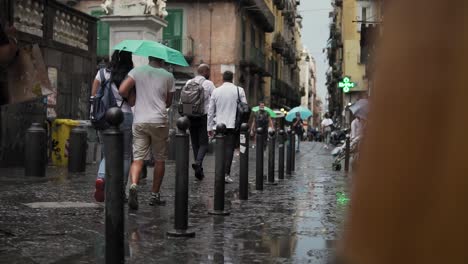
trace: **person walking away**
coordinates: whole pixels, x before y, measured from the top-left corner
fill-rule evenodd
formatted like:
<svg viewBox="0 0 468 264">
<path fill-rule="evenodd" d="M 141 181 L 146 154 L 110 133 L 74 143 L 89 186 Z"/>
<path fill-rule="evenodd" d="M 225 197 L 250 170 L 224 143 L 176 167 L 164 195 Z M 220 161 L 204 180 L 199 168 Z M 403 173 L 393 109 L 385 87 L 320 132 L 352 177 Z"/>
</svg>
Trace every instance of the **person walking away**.
<svg viewBox="0 0 468 264">
<path fill-rule="evenodd" d="M 260 102 L 259 105 L 259 111 L 255 114 L 250 131 L 250 136 L 253 137 L 255 136 L 256 128 L 263 128 L 264 133 L 268 132 L 268 128 L 274 129 L 273 121 L 267 111 L 265 111 L 265 106 L 264 102 Z M 263 136 L 264 146 L 264 150 L 265 150 L 267 146 L 266 141 L 267 141 L 267 137 Z"/>
<path fill-rule="evenodd" d="M 96 75 L 92 88 L 92 96 L 96 96 L 99 88 L 103 82 L 110 81 L 111 85 L 112 93 L 116 100 L 117 106 L 120 107 L 124 115 L 124 120 L 120 127 L 121 131 L 123 132 L 124 142 L 124 188 L 126 187 L 131 163 L 132 153 L 132 133 L 133 115 L 131 107 L 128 102 L 121 97 L 119 93 L 118 88 L 133 67 L 132 54 L 125 51 L 115 51 L 111 57 L 111 60 L 107 67 L 100 69 Z M 106 160 L 104 156 L 99 165 L 97 178 L 95 182 L 95 190 L 94 197 L 97 202 L 103 202 L 105 199 L 104 195 L 105 175 L 105 164 Z M 103 143 L 103 130 L 99 130 L 98 133 L 99 139 L 101 143 L 101 149 L 103 154 L 105 146 Z"/>
<path fill-rule="evenodd" d="M 328 145 L 330 144 L 330 136 L 332 129 L 333 122 L 328 113 L 326 115 L 325 113 L 325 118 L 322 122 L 321 124 L 322 128 L 322 134 L 325 140 L 325 149 L 328 149 Z"/>
<path fill-rule="evenodd" d="M 209 110 L 210 98 L 212 93 L 216 87 L 214 86 L 213 82 L 209 80 L 210 76 L 210 67 L 206 64 L 202 64 L 197 68 L 198 75 L 194 78 L 188 81 L 182 90 L 181 95 L 181 104 L 185 103 L 182 99 L 191 102 L 196 102 L 193 104 L 188 104 L 190 112 L 195 108 L 197 113 L 192 113 L 188 114 L 182 113 L 188 117 L 190 121 L 190 125 L 189 129 L 190 133 L 193 152 L 195 163 L 191 165 L 194 170 L 196 178 L 201 181 L 204 178 L 203 163 L 205 156 L 208 151 L 209 143 L 207 127 L 207 114 Z M 185 106 L 181 105 L 182 109 Z"/>
<path fill-rule="evenodd" d="M 150 152 L 152 148 L 155 161 L 155 166 L 153 178 L 152 193 L 150 201 L 151 206 L 165 204 L 160 195 L 160 189 L 165 172 L 165 161 L 167 158 L 167 153 L 168 135 L 169 131 L 167 109 L 172 105 L 173 94 L 175 91 L 175 81 L 173 75 L 163 68 L 165 64 L 164 60 L 157 58 L 149 57 L 149 64 L 138 67 L 129 72 L 128 77 L 122 84 L 119 89 L 120 94 L 125 97 L 129 96 L 135 88 L 136 96 L 134 110 L 133 139 L 133 155 L 134 160 L 130 169 L 131 183 L 129 195 L 129 207 L 134 210 L 138 210 L 138 186 L 139 178 L 144 162 L 145 158 Z"/>
<path fill-rule="evenodd" d="M 358 117 L 356 117 L 351 123 L 351 127 L 350 138 L 351 142 L 360 137 L 361 137 L 364 129 L 364 122 L 365 122 L 362 118 Z"/>
<path fill-rule="evenodd" d="M 211 96 L 208 117 L 208 123 L 207 128 L 210 138 L 214 135 L 213 129 L 216 127 L 216 124 L 224 123 L 227 127 L 225 141 L 226 145 L 225 164 L 225 183 L 232 183 L 233 181 L 230 174 L 234 151 L 239 134 L 235 126 L 236 120 L 237 102 L 239 98 L 242 102 L 247 103 L 244 89 L 233 84 L 233 73 L 229 71 L 223 72 L 223 85 L 214 90 Z"/>
<path fill-rule="evenodd" d="M 303 125 L 303 121 L 299 112 L 296 112 L 296 117 L 294 118 L 292 123 L 292 127 L 296 134 L 296 152 L 300 152 L 300 146 L 303 136 L 304 130 Z"/>
</svg>

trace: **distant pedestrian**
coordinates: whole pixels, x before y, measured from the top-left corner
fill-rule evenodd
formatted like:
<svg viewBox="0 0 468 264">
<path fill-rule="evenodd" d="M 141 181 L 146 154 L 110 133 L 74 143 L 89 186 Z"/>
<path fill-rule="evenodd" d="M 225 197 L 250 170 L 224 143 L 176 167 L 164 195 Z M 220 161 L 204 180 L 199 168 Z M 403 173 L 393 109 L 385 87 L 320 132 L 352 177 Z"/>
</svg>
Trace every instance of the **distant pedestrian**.
<svg viewBox="0 0 468 264">
<path fill-rule="evenodd" d="M 223 78 L 224 84 L 213 91 L 210 102 L 210 106 L 208 116 L 208 124 L 207 129 L 211 137 L 214 133 L 213 130 L 217 124 L 225 123 L 227 130 L 225 140 L 226 144 L 225 149 L 226 149 L 225 162 L 225 183 L 231 183 L 234 181 L 231 177 L 231 168 L 234 152 L 234 151 L 239 134 L 235 129 L 237 106 L 237 102 L 239 97 L 242 102 L 247 103 L 244 89 L 233 84 L 233 73 L 229 71 L 223 72 Z"/>
<path fill-rule="evenodd" d="M 322 134 L 325 140 L 325 148 L 328 148 L 328 146 L 330 143 L 330 137 L 332 129 L 333 123 L 332 119 L 330 117 L 329 113 L 326 113 L 325 115 L 325 119 L 323 120 L 321 124 L 322 128 Z"/>
<path fill-rule="evenodd" d="M 206 64 L 201 64 L 198 68 L 198 75 L 194 78 L 188 81 L 184 88 L 182 90 L 182 94 L 185 90 L 188 101 L 194 102 L 195 106 L 190 106 L 190 110 L 199 109 L 197 113 L 187 115 L 190 121 L 190 127 L 189 127 L 193 152 L 195 163 L 191 165 L 195 172 L 195 176 L 198 180 L 202 180 L 204 178 L 203 161 L 209 147 L 209 143 L 207 127 L 207 112 L 208 114 L 211 95 L 215 88 L 213 82 L 209 80 L 210 76 L 210 67 Z"/>
<path fill-rule="evenodd" d="M 265 134 L 266 133 L 267 133 L 269 128 L 274 129 L 273 121 L 272 120 L 269 114 L 265 109 L 265 105 L 264 102 L 260 102 L 259 105 L 259 111 L 255 112 L 254 119 L 251 126 L 250 132 L 252 137 L 257 134 L 256 133 L 256 129 L 258 128 L 262 128 Z M 265 150 L 267 146 L 266 142 L 268 137 L 264 136 L 263 138 L 264 144 L 264 150 Z"/>
<path fill-rule="evenodd" d="M 296 117 L 293 119 L 292 124 L 292 128 L 295 132 L 296 136 L 296 152 L 300 152 L 300 145 L 303 138 L 304 130 L 303 125 L 303 121 L 299 112 L 296 112 Z"/>
<path fill-rule="evenodd" d="M 307 137 L 308 141 L 313 141 L 315 140 L 317 131 L 316 130 L 311 124 L 309 124 L 307 130 Z"/>
<path fill-rule="evenodd" d="M 119 93 L 118 88 L 128 74 L 133 68 L 132 54 L 125 51 L 115 51 L 111 57 L 111 60 L 107 67 L 100 69 L 96 75 L 92 88 L 92 96 L 96 96 L 98 90 L 102 83 L 110 80 L 112 92 L 116 100 L 117 106 L 120 107 L 124 115 L 124 120 L 120 127 L 124 137 L 124 186 L 126 187 L 128 179 L 132 155 L 132 133 L 133 115 L 131 107 L 128 102 L 121 97 Z M 101 160 L 95 185 L 95 192 L 94 196 L 97 202 L 103 202 L 105 198 L 104 196 L 105 174 L 105 164 L 106 160 L 105 157 Z M 103 137 L 102 130 L 99 130 L 98 133 L 102 148 L 102 153 L 104 153 L 104 148 L 106 147 L 103 143 Z"/>
<path fill-rule="evenodd" d="M 125 97 L 131 95 L 131 91 L 135 86 L 136 94 L 136 98 L 134 112 L 135 115 L 133 127 L 133 155 L 134 160 L 132 164 L 130 173 L 131 177 L 131 184 L 129 196 L 129 207 L 134 210 L 138 210 L 138 186 L 139 178 L 145 159 L 152 148 L 155 161 L 155 166 L 153 178 L 152 194 L 150 201 L 150 205 L 164 205 L 165 203 L 160 196 L 160 189 L 165 173 L 165 161 L 167 158 L 167 149 L 169 128 L 168 125 L 167 108 L 171 106 L 173 95 L 175 91 L 175 81 L 173 75 L 163 68 L 165 64 L 164 60 L 152 57 L 149 57 L 149 64 L 135 68 L 127 75 L 129 76 L 122 84 L 119 89 L 121 95 Z"/>
</svg>

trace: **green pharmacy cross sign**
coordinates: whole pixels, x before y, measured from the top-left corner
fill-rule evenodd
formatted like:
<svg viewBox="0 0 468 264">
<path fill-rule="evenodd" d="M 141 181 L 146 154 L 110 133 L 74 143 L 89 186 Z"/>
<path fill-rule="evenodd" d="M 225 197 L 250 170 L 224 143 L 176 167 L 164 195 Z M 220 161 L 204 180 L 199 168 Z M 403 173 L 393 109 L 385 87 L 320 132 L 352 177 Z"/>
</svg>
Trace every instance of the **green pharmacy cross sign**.
<svg viewBox="0 0 468 264">
<path fill-rule="evenodd" d="M 350 89 L 355 87 L 355 83 L 351 81 L 349 77 L 344 77 L 341 82 L 338 83 L 338 87 L 343 89 L 343 92 L 346 93 L 350 92 Z"/>
</svg>

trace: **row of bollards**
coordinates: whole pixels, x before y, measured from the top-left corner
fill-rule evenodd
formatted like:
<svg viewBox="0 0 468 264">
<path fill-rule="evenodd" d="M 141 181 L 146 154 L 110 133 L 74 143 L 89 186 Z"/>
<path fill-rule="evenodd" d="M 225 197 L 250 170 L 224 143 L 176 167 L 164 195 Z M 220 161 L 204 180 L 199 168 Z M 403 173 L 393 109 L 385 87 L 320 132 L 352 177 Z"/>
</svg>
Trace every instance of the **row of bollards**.
<svg viewBox="0 0 468 264">
<path fill-rule="evenodd" d="M 33 123 L 30 128 L 26 131 L 25 142 L 25 176 L 44 177 L 46 176 L 46 169 L 48 161 L 47 158 L 47 133 L 40 123 Z M 72 129 L 68 140 L 69 144 L 68 159 L 68 171 L 72 173 L 80 173 L 85 172 L 86 168 L 87 140 L 87 132 L 83 127 L 79 126 Z"/>
<path fill-rule="evenodd" d="M 103 133 L 105 145 L 113 147 L 105 148 L 105 156 L 110 162 L 106 162 L 105 209 L 105 234 L 106 245 L 105 263 L 125 263 L 124 232 L 124 198 L 123 151 L 123 135 L 119 128 L 123 120 L 123 112 L 118 108 L 111 108 L 106 114 L 106 119 L 111 127 Z M 289 129 L 286 133 L 281 129 L 276 136 L 275 131 L 265 131 L 259 127 L 257 131 L 255 188 L 260 191 L 264 188 L 264 149 L 265 137 L 269 137 L 268 146 L 268 170 L 267 185 L 275 185 L 275 178 L 276 142 L 278 142 L 278 179 L 285 179 L 285 147 L 286 149 L 286 175 L 292 175 L 295 169 L 295 133 Z M 181 152 L 176 154 L 176 176 L 174 216 L 174 230 L 167 232 L 169 236 L 182 237 L 194 237 L 196 232 L 188 231 L 189 153 L 190 142 L 187 132 L 190 122 L 187 117 L 181 117 L 177 122 L 178 131 L 175 135 L 175 148 Z M 46 152 L 46 133 L 40 124 L 33 124 L 27 133 L 25 145 L 31 148 L 26 151 L 25 168 L 26 175 L 37 176 L 45 176 Z M 214 206 L 210 214 L 217 215 L 227 215 L 230 213 L 224 209 L 225 196 L 225 161 L 226 145 L 225 140 L 226 126 L 219 123 L 216 129 Z M 249 187 L 248 176 L 249 152 L 248 125 L 243 123 L 241 127 L 240 145 L 239 200 L 247 200 Z M 70 147 L 74 150 L 70 156 L 69 171 L 74 172 L 84 171 L 86 156 L 86 130 L 78 128 L 71 132 Z"/>
</svg>

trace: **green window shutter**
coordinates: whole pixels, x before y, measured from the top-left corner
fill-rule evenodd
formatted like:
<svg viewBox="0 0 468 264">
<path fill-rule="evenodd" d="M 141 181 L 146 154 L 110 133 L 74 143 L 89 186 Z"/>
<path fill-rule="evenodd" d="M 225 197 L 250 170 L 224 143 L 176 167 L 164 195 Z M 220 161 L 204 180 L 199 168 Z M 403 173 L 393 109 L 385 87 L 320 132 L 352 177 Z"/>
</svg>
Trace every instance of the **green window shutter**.
<svg viewBox="0 0 468 264">
<path fill-rule="evenodd" d="M 183 9 L 167 9 L 168 15 L 165 19 L 168 23 L 168 25 L 163 31 L 163 40 L 165 44 L 177 50 L 182 51 L 183 28 Z"/>
<path fill-rule="evenodd" d="M 110 44 L 110 27 L 108 23 L 100 21 L 98 21 L 97 24 L 97 56 L 102 56 L 106 57 L 109 56 Z M 104 15 L 104 11 L 99 10 L 91 11 L 91 15 L 97 17 Z"/>
</svg>

